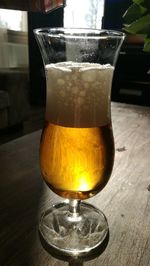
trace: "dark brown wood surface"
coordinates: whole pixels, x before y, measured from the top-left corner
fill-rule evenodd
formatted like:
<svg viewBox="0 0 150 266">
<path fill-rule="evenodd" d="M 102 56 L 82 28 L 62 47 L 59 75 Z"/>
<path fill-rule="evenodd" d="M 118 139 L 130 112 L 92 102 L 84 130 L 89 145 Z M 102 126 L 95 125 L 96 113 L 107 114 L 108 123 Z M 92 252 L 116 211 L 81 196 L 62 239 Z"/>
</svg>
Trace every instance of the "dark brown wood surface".
<svg viewBox="0 0 150 266">
<path fill-rule="evenodd" d="M 83 265 L 88 266 L 150 266 L 150 108 L 113 103 L 112 106 L 112 114 L 116 151 L 114 169 L 111 177 L 106 187 L 98 194 L 88 201 L 104 211 L 109 223 L 110 233 L 106 249 L 103 251 L 98 251 L 92 256 L 79 259 L 67 259 L 52 252 L 48 253 L 42 246 L 38 234 L 38 222 L 41 211 L 61 199 L 47 188 L 42 180 L 40 172 L 38 158 L 39 144 L 41 131 L 30 134 L 16 140 L 0 146 L 0 266 L 19 266 L 23 265 L 38 266 L 74 265 L 79 266 Z"/>
</svg>

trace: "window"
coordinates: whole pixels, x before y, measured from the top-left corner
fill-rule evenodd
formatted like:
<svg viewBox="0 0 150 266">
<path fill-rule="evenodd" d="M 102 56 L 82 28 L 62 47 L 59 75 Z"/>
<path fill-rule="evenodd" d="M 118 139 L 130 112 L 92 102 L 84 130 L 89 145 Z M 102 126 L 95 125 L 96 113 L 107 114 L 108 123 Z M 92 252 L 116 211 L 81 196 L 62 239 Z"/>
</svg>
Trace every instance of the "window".
<svg viewBox="0 0 150 266">
<path fill-rule="evenodd" d="M 102 20 L 104 9 L 104 0 L 67 0 L 66 2 L 66 6 L 64 10 L 64 26 L 67 27 L 71 27 L 90 28 L 97 28 L 101 29 L 102 24 Z"/>
<path fill-rule="evenodd" d="M 10 10 L 4 9 L 0 9 L 0 28 L 6 28 L 11 30 L 22 31 L 27 31 L 27 13 L 22 11 Z"/>
<path fill-rule="evenodd" d="M 27 22 L 27 13 L 22 11 L 9 10 L 5 9 L 0 9 L 0 70 L 2 69 L 17 68 L 24 68 L 28 67 L 28 41 Z"/>
</svg>

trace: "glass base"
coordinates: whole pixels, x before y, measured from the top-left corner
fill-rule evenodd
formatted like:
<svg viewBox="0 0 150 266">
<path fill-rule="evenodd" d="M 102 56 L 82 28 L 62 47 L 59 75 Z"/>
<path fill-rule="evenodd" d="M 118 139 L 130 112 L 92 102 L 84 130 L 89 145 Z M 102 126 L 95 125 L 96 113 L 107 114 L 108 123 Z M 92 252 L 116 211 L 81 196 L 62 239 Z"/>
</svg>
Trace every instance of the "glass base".
<svg viewBox="0 0 150 266">
<path fill-rule="evenodd" d="M 50 247 L 54 248 L 57 250 L 69 255 L 81 255 L 87 253 L 101 245 L 105 239 L 107 235 L 109 230 L 107 221 L 105 216 L 100 210 L 89 204 L 84 202 L 80 202 L 80 210 L 79 214 L 77 213 L 71 213 L 69 210 L 69 204 L 65 202 L 64 203 L 60 203 L 54 206 L 42 214 L 39 226 L 39 230 L 42 237 Z"/>
</svg>

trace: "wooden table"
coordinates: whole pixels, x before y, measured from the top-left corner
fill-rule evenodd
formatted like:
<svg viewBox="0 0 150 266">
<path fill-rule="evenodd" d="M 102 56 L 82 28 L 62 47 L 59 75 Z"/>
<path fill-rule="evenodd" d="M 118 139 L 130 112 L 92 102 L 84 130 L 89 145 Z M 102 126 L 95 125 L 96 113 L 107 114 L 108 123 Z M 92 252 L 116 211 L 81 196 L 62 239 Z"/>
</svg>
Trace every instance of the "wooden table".
<svg viewBox="0 0 150 266">
<path fill-rule="evenodd" d="M 65 258 L 54 254 L 53 255 L 44 250 L 39 239 L 37 230 L 39 215 L 43 209 L 60 200 L 57 196 L 46 187 L 41 178 L 38 161 L 38 153 L 40 136 L 41 132 L 39 131 L 0 146 L 0 250 L 0 266 L 19 266 L 23 265 L 40 266 L 68 265 L 101 266 L 150 266 L 150 108 L 113 103 L 112 110 L 114 133 L 116 148 L 115 164 L 111 178 L 104 190 L 88 201 L 103 210 L 109 222 L 110 234 L 105 252 L 100 251 L 89 257 L 78 259 Z"/>
</svg>

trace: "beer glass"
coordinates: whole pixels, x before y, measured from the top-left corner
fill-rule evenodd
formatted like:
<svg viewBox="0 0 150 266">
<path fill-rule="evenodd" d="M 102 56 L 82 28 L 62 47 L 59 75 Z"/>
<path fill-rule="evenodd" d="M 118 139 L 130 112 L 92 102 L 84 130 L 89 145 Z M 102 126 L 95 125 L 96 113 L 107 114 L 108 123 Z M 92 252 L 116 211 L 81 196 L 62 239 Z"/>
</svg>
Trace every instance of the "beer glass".
<svg viewBox="0 0 150 266">
<path fill-rule="evenodd" d="M 103 189 L 109 180 L 113 166 L 114 156 L 114 144 L 110 109 L 112 80 L 116 61 L 122 43 L 124 38 L 124 34 L 116 31 L 87 29 L 63 28 L 44 28 L 34 30 L 35 35 L 40 48 L 45 68 L 47 90 L 46 99 L 45 124 L 41 137 L 40 150 L 40 166 L 42 175 L 44 180 L 50 189 L 66 200 L 53 206 L 42 214 L 39 226 L 40 233 L 48 245 L 67 254 L 79 255 L 90 251 L 99 246 L 104 240 L 108 233 L 108 225 L 106 217 L 101 211 L 90 204 L 81 201 L 96 195 Z"/>
</svg>

